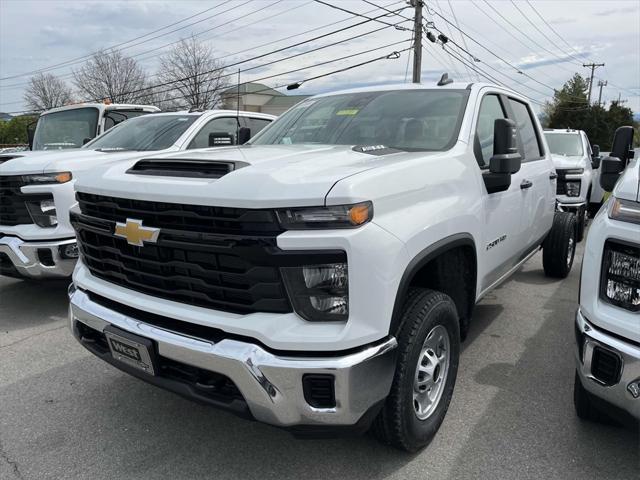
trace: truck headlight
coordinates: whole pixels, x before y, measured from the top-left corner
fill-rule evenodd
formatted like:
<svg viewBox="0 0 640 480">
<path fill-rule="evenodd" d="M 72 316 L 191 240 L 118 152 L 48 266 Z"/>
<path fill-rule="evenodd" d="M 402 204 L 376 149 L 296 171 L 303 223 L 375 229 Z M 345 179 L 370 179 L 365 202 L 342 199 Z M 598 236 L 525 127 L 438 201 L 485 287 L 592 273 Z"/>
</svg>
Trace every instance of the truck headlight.
<svg viewBox="0 0 640 480">
<path fill-rule="evenodd" d="M 640 224 L 640 202 L 630 201 L 612 197 L 608 207 L 608 214 L 609 218 L 625 222 Z"/>
<path fill-rule="evenodd" d="M 318 207 L 309 207 L 282 209 L 276 211 L 278 219 L 282 227 L 289 230 L 312 229 L 356 228 L 361 226 L 370 221 L 373 215 L 373 206 L 371 202 L 364 202 L 359 204 Z"/>
<path fill-rule="evenodd" d="M 41 184 L 49 184 L 64 183 L 69 182 L 72 178 L 71 172 L 59 172 L 57 173 L 36 174 L 30 175 L 25 175 L 21 178 L 26 185 Z"/>
<path fill-rule="evenodd" d="M 634 312 L 640 311 L 640 248 L 611 241 L 607 241 L 605 244 L 601 284 L 601 297 L 609 303 Z"/>
<path fill-rule="evenodd" d="M 576 197 L 580 196 L 581 186 L 581 182 L 579 181 L 567 181 L 566 184 L 566 195 L 570 197 Z"/>
<path fill-rule="evenodd" d="M 285 267 L 281 268 L 286 288 L 295 311 L 307 321 L 346 321 L 349 313 L 348 278 L 348 272 L 347 263 L 334 263 L 330 264 L 313 265 L 297 267 Z"/>
<path fill-rule="evenodd" d="M 42 199 L 44 200 L 27 201 L 26 204 L 27 209 L 32 219 L 36 225 L 46 228 L 49 227 L 55 227 L 58 223 L 55 205 L 53 199 Z"/>
</svg>

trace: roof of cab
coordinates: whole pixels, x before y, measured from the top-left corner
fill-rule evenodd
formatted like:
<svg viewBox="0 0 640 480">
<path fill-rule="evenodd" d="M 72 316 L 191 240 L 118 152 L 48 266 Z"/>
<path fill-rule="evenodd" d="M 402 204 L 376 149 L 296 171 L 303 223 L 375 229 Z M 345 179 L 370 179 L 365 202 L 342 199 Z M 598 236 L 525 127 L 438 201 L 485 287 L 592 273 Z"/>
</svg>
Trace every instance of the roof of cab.
<svg viewBox="0 0 640 480">
<path fill-rule="evenodd" d="M 141 109 L 145 111 L 156 112 L 160 112 L 159 108 L 155 106 L 149 105 L 127 104 L 116 104 L 94 103 L 79 103 L 77 104 L 68 105 L 51 109 L 41 113 L 41 115 L 45 115 L 61 111 L 83 108 L 93 108 L 114 110 L 125 109 Z"/>
</svg>

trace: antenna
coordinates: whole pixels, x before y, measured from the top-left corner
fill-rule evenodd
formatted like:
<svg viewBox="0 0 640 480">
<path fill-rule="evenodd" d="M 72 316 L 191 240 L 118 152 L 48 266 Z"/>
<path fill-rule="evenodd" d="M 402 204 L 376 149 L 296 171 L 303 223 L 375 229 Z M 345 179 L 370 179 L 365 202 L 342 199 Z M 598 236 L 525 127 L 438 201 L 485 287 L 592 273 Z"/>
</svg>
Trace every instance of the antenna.
<svg viewBox="0 0 640 480">
<path fill-rule="evenodd" d="M 237 108 L 236 110 L 237 114 L 236 118 L 237 122 L 236 143 L 237 143 L 239 139 L 240 121 L 239 117 L 240 105 L 240 97 L 241 99 L 240 90 L 240 68 L 238 68 L 237 85 Z"/>
<path fill-rule="evenodd" d="M 448 73 L 444 72 L 437 84 L 439 86 L 444 86 L 453 83 L 453 79 L 451 79 L 448 77 Z"/>
</svg>

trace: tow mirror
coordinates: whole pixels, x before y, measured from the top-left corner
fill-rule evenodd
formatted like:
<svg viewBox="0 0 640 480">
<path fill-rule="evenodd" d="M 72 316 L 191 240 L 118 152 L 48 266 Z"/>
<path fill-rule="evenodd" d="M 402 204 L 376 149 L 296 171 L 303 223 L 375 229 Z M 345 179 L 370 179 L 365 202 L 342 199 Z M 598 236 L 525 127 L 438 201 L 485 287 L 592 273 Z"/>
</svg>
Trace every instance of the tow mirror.
<svg viewBox="0 0 640 480">
<path fill-rule="evenodd" d="M 600 166 L 601 162 L 600 149 L 599 145 L 593 145 L 592 148 L 592 157 L 591 162 L 593 170 L 594 169 L 598 169 Z"/>
<path fill-rule="evenodd" d="M 483 174 L 483 180 L 489 194 L 508 190 L 511 184 L 511 176 L 520 170 L 522 161 L 522 157 L 517 148 L 517 128 L 515 122 L 510 119 L 496 119 L 494 123 L 494 134 L 493 155 L 490 159 L 488 173 Z"/>
<path fill-rule="evenodd" d="M 28 140 L 29 150 L 33 150 L 33 146 L 37 121 L 36 121 L 29 123 L 27 126 L 27 136 Z"/>
<path fill-rule="evenodd" d="M 615 185 L 621 174 L 625 169 L 629 159 L 633 158 L 632 144 L 634 132 L 633 127 L 629 126 L 623 126 L 616 129 L 612 145 L 612 149 L 609 157 L 605 158 L 602 162 L 601 166 L 600 185 L 606 191 L 610 192 L 614 189 Z"/>
<path fill-rule="evenodd" d="M 602 168 L 600 178 L 600 185 L 605 191 L 610 192 L 612 191 L 624 168 L 623 162 L 617 157 L 607 157 L 602 162 Z"/>
<path fill-rule="evenodd" d="M 246 142 L 250 140 L 251 136 L 251 129 L 247 127 L 240 127 L 238 134 L 238 144 L 241 145 L 245 144 Z"/>
<path fill-rule="evenodd" d="M 232 134 L 225 132 L 209 132 L 208 145 L 210 147 L 218 147 L 229 146 L 234 145 L 234 137 Z"/>
<path fill-rule="evenodd" d="M 494 140 L 493 155 L 490 160 L 490 172 L 498 174 L 512 174 L 516 173 L 520 170 L 522 158 L 517 148 L 517 128 L 515 122 L 510 119 L 496 119 L 494 125 Z"/>
</svg>

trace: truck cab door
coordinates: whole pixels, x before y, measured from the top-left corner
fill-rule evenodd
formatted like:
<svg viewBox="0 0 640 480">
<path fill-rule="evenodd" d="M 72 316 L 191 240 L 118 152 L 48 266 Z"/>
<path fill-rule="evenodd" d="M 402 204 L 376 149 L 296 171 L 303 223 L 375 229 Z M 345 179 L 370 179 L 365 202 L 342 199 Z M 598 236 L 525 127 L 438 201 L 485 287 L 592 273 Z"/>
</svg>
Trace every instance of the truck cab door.
<svg viewBox="0 0 640 480">
<path fill-rule="evenodd" d="M 521 248 L 521 219 L 523 215 L 524 202 L 520 184 L 523 179 L 522 172 L 512 174 L 511 184 L 507 190 L 493 193 L 489 193 L 483 184 L 483 236 L 478 255 L 479 261 L 480 289 L 484 291 L 506 274 L 517 262 L 518 253 Z M 493 155 L 494 129 L 495 120 L 501 118 L 508 118 L 503 98 L 499 94 L 488 93 L 482 97 L 475 126 L 474 141 L 474 155 L 482 172 L 488 173 L 490 159 Z"/>
<path fill-rule="evenodd" d="M 555 170 L 551 159 L 545 150 L 541 129 L 533 113 L 527 104 L 517 99 L 509 97 L 506 100 L 509 117 L 515 121 L 518 128 L 519 144 L 519 149 L 522 156 L 521 179 L 519 186 L 521 190 L 522 212 L 520 219 L 520 229 L 521 233 L 520 242 L 521 250 L 518 254 L 522 259 L 540 244 L 550 229 L 553 222 L 556 195 L 554 178 Z"/>
</svg>

